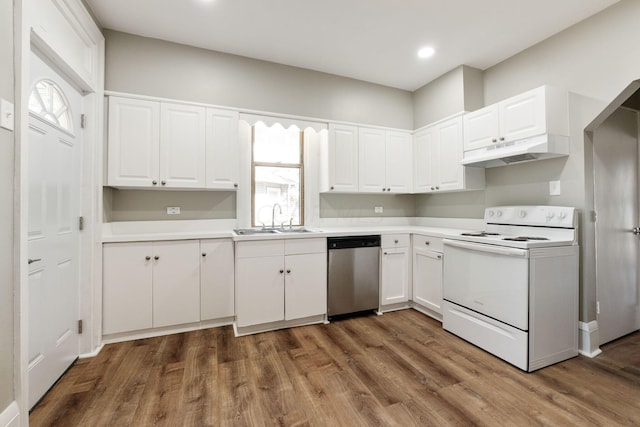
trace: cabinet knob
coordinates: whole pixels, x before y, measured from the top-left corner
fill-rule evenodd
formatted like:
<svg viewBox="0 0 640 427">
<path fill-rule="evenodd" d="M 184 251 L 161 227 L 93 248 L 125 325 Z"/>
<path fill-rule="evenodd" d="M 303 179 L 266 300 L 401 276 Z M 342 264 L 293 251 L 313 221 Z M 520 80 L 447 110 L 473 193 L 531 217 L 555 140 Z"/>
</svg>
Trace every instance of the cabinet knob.
<svg viewBox="0 0 640 427">
<path fill-rule="evenodd" d="M 391 190 L 391 188 L 387 188 L 387 191 L 390 192 Z"/>
<path fill-rule="evenodd" d="M 155 257 L 154 255 L 154 260 L 159 260 L 160 257 L 156 255 Z"/>
<path fill-rule="evenodd" d="M 286 271 L 288 274 L 292 272 L 290 271 L 292 270 L 288 269 Z"/>
<path fill-rule="evenodd" d="M 384 252 L 384 255 L 387 255 L 388 253 L 389 252 Z"/>
<path fill-rule="evenodd" d="M 429 188 L 432 190 L 435 190 L 435 188 L 433 187 Z"/>
<path fill-rule="evenodd" d="M 500 137 L 500 141 L 504 141 L 505 139 L 505 137 Z"/>
<path fill-rule="evenodd" d="M 496 143 L 497 141 L 496 137 L 495 139 L 494 137 L 492 140 L 493 143 Z"/>
<path fill-rule="evenodd" d="M 207 253 L 202 253 L 202 257 L 206 257 L 207 255 Z"/>
<path fill-rule="evenodd" d="M 279 272 L 280 273 L 282 274 L 284 271 L 283 269 L 280 269 Z"/>
<path fill-rule="evenodd" d="M 148 261 L 152 258 L 150 256 L 146 256 L 145 259 L 146 260 Z"/>
<path fill-rule="evenodd" d="M 157 180 L 153 180 L 152 183 L 152 185 L 157 185 Z"/>
<path fill-rule="evenodd" d="M 334 186 L 332 186 L 331 185 L 330 190 L 334 190 Z"/>
<path fill-rule="evenodd" d="M 396 244 L 398 244 L 399 240 L 395 239 L 394 242 Z"/>
<path fill-rule="evenodd" d="M 386 188 L 382 188 L 382 191 L 385 192 L 386 190 Z"/>
<path fill-rule="evenodd" d="M 435 189 L 438 190 L 439 190 L 439 186 L 436 186 Z"/>
<path fill-rule="evenodd" d="M 161 185 L 164 185 L 162 186 L 166 185 L 166 181 L 164 180 L 163 180 L 161 181 Z"/>
<path fill-rule="evenodd" d="M 238 188 L 238 183 L 234 183 L 233 186 L 234 184 L 234 188 Z"/>
<path fill-rule="evenodd" d="M 428 245 L 426 246 L 430 245 L 430 241 L 425 241 L 425 245 Z"/>
<path fill-rule="evenodd" d="M 438 254 L 437 259 L 442 259 L 442 257 L 443 256 L 439 255 Z"/>
</svg>

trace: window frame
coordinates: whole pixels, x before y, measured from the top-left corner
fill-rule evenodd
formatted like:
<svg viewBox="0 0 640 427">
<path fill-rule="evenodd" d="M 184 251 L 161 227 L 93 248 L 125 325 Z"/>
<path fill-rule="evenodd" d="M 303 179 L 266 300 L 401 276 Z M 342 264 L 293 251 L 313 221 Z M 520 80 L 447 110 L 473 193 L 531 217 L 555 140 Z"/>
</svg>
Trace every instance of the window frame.
<svg viewBox="0 0 640 427">
<path fill-rule="evenodd" d="M 304 226 L 305 221 L 304 210 L 305 191 L 304 178 L 304 130 L 299 130 L 299 163 L 258 162 L 254 161 L 255 129 L 255 124 L 251 126 L 251 148 L 250 152 L 251 168 L 251 204 L 250 208 L 251 212 L 251 227 L 258 227 L 260 224 L 256 224 L 255 205 L 255 173 L 256 167 L 267 167 L 284 168 L 299 169 L 300 183 L 299 182 L 300 190 L 299 201 L 300 223 L 296 226 Z M 270 128 L 272 126 L 266 126 Z"/>
</svg>

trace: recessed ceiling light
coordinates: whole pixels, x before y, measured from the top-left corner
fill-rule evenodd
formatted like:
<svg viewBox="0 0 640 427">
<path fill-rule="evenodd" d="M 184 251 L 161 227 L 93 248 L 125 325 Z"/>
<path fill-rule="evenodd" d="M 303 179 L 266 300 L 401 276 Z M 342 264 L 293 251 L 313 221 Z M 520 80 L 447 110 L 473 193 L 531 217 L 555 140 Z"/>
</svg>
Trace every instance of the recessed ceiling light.
<svg viewBox="0 0 640 427">
<path fill-rule="evenodd" d="M 435 51 L 435 49 L 431 47 L 426 47 L 419 49 L 418 53 L 417 53 L 419 58 L 428 58 L 434 55 Z"/>
</svg>

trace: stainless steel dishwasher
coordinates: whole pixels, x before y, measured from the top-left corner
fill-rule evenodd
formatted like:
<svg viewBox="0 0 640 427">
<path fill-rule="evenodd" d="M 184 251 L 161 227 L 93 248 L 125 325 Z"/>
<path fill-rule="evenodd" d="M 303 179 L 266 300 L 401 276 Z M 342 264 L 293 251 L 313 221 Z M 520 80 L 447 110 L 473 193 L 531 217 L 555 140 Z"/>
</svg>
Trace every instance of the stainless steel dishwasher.
<svg viewBox="0 0 640 427">
<path fill-rule="evenodd" d="M 373 310 L 377 310 L 379 306 L 379 275 L 380 253 L 380 235 L 368 236 L 327 238 L 328 250 L 328 317 Z"/>
</svg>

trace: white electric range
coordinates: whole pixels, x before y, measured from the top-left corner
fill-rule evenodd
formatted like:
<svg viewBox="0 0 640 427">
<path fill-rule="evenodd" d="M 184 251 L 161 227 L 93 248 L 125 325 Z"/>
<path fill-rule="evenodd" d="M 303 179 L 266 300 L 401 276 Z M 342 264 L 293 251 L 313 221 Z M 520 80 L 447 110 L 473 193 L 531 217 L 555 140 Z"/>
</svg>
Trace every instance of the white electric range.
<svg viewBox="0 0 640 427">
<path fill-rule="evenodd" d="M 548 206 L 504 206 L 487 208 L 484 217 L 486 224 L 484 230 L 444 236 L 443 298 L 443 328 L 526 371 L 531 371 L 578 355 L 578 274 L 577 213 L 575 208 Z"/>
</svg>

